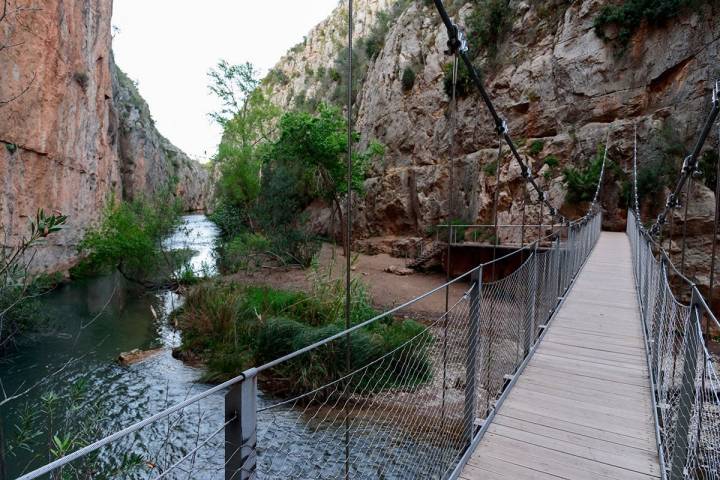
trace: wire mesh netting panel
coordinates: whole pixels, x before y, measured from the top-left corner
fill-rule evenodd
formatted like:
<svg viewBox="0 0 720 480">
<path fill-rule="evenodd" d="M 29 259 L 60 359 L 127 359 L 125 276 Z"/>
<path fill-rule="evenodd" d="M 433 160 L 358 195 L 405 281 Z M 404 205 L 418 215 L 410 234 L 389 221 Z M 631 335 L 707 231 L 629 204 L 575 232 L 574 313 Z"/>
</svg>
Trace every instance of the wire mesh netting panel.
<svg viewBox="0 0 720 480">
<path fill-rule="evenodd" d="M 691 284 L 692 298 L 687 305 L 678 299 L 670 285 L 669 272 L 673 267 L 669 259 L 659 247 L 637 223 L 634 212 L 629 212 L 627 229 L 633 252 L 633 263 L 643 314 L 643 320 L 650 358 L 650 369 L 655 388 L 661 454 L 667 476 L 672 479 L 720 480 L 720 385 L 715 367 L 707 347 L 711 339 L 703 334 L 701 323 L 708 323 L 720 326 L 695 286 Z"/>
<path fill-rule="evenodd" d="M 449 311 L 418 331 L 407 340 L 384 354 L 373 353 L 372 336 L 392 319 L 353 333 L 294 360 L 309 365 L 331 358 L 344 366 L 349 351 L 349 363 L 354 369 L 349 373 L 300 395 L 262 407 L 258 410 L 258 473 L 261 478 L 341 478 L 347 469 L 352 478 L 440 478 L 452 467 L 457 456 L 467 442 L 465 391 L 469 353 L 476 349 L 477 336 L 470 335 L 471 317 L 477 318 L 477 283 L 473 284 L 451 307 Z M 277 427 L 280 420 L 293 423 L 293 428 L 282 431 Z M 274 376 L 280 375 L 284 365 L 270 373 Z"/>
</svg>

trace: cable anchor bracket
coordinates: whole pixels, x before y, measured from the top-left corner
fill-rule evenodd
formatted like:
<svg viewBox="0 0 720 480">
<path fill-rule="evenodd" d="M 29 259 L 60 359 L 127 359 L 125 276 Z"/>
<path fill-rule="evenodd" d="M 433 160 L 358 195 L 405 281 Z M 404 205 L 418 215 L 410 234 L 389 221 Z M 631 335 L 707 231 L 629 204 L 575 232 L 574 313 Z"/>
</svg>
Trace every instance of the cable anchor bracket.
<svg viewBox="0 0 720 480">
<path fill-rule="evenodd" d="M 447 55 L 453 55 L 466 53 L 468 50 L 467 38 L 465 34 L 458 25 L 453 23 L 451 28 L 448 28 L 448 34 L 449 38 L 447 44 L 448 49 L 444 53 Z"/>
</svg>

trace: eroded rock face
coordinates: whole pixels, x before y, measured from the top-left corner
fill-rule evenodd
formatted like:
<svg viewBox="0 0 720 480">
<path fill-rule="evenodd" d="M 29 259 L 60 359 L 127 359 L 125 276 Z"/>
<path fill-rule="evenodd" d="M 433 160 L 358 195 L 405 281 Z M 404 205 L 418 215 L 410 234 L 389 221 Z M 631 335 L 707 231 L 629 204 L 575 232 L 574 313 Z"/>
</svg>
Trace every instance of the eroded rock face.
<svg viewBox="0 0 720 480">
<path fill-rule="evenodd" d="M 668 120 L 688 150 L 696 138 L 710 105 L 712 82 L 718 77 L 717 60 L 720 55 L 720 25 L 717 5 L 705 4 L 661 27 L 641 27 L 625 51 L 599 38 L 593 28 L 594 17 L 607 0 L 537 2 L 510 0 L 514 22 L 494 61 L 486 63 L 484 78 L 489 93 L 535 173 L 539 184 L 547 191 L 551 202 L 572 218 L 582 215 L 588 206 L 567 204 L 562 172 L 566 165 L 586 165 L 609 134 L 609 156 L 619 169 L 603 187 L 604 228 L 623 231 L 626 213 L 622 192 L 622 178 L 632 167 L 633 131 L 637 124 L 640 145 L 646 144 Z M 492 202 L 498 188 L 499 222 L 520 224 L 524 189 L 518 166 L 510 158 L 507 147 L 502 150 L 499 183 L 491 164 L 498 158 L 498 137 L 486 108 L 477 94 L 461 99 L 454 114 L 443 88 L 443 69 L 451 59 L 445 55 L 447 34 L 431 2 L 410 2 L 388 31 L 381 53 L 370 63 L 357 99 L 357 129 L 362 133 L 362 146 L 374 138 L 386 145 L 386 157 L 372 165 L 364 197 L 356 199 L 354 233 L 358 237 L 389 235 L 421 235 L 450 216 L 471 223 L 492 223 Z M 297 47 L 291 64 L 285 57 L 278 66 L 297 76 L 292 83 L 275 85 L 275 97 L 280 105 L 291 105 L 286 99 L 302 87 L 307 93 L 318 91 L 318 80 L 305 74 L 305 66 L 332 68 L 337 54 L 337 40 L 326 31 L 329 25 L 338 25 L 344 12 L 338 9 L 333 16 L 310 33 L 306 48 Z M 687 259 L 693 272 L 707 276 L 705 246 L 712 241 L 705 223 L 695 254 Z M 403 90 L 402 74 L 407 66 L 417 73 L 411 90 Z M 527 219 L 537 222 L 540 209 L 533 205 L 526 209 Z M 358 0 L 357 10 L 378 8 L 378 2 Z M 312 219 L 327 218 L 314 204 L 310 211 Z M 460 17 L 466 18 L 474 3 L 459 6 Z M 541 140 L 542 150 L 531 155 L 530 145 Z M 510 230 L 501 233 L 502 240 L 518 239 Z M 544 165 L 549 156 L 557 157 L 557 166 Z M 718 132 L 714 130 L 708 144 L 716 145 Z M 454 213 L 448 214 L 452 189 Z"/>
<path fill-rule="evenodd" d="M 127 103 L 126 92 L 118 86 L 111 50 L 111 0 L 61 1 L 11 0 L 8 4 L 8 16 L 0 22 L 0 45 L 17 45 L 0 50 L 0 224 L 7 244 L 13 244 L 26 233 L 28 219 L 39 208 L 58 210 L 69 216 L 69 226 L 36 253 L 34 268 L 47 271 L 60 270 L 70 267 L 77 259 L 76 246 L 87 227 L 97 222 L 108 199 L 112 196 L 123 198 L 152 193 L 174 173 L 179 179 L 177 190 L 187 209 L 204 209 L 208 196 L 207 175 L 203 169 L 170 144 Z"/>
</svg>

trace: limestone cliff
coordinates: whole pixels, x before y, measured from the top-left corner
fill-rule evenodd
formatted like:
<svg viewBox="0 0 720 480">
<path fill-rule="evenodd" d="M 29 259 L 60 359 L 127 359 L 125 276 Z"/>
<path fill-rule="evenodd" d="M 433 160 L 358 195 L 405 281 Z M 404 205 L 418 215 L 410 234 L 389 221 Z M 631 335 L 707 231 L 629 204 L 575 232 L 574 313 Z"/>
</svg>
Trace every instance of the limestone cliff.
<svg viewBox="0 0 720 480">
<path fill-rule="evenodd" d="M 620 169 L 618 180 L 631 166 L 634 125 L 638 127 L 640 145 L 649 144 L 663 125 L 671 125 L 679 141 L 690 147 L 709 108 L 712 83 L 718 75 L 717 62 L 720 52 L 720 25 L 717 5 L 707 1 L 662 26 L 641 25 L 624 51 L 614 42 L 600 39 L 593 27 L 595 17 L 608 0 L 551 0 L 542 2 L 510 0 L 511 25 L 493 60 L 483 55 L 479 58 L 489 92 L 542 185 L 549 193 L 550 201 L 575 217 L 583 206 L 567 204 L 562 171 L 566 165 L 586 165 L 610 130 L 609 156 Z M 443 89 L 444 69 L 451 60 L 444 53 L 447 33 L 430 1 L 400 1 L 402 12 L 393 15 L 377 57 L 369 58 L 356 101 L 358 129 L 364 142 L 373 137 L 388 147 L 384 160 L 373 165 L 366 183 L 366 195 L 356 202 L 355 235 L 364 236 L 421 234 L 448 217 L 450 161 L 453 157 L 456 194 L 452 216 L 474 224 L 490 222 L 493 195 L 499 187 L 499 218 L 501 223 L 520 223 L 523 188 L 519 170 L 504 148 L 498 183 L 490 166 L 497 158 L 498 140 L 486 109 L 476 94 L 460 99 L 453 129 L 448 97 Z M 275 67 L 286 74 L 271 78 L 277 103 L 288 106 L 292 96 L 306 109 L 311 92 L 318 92 L 319 100 L 327 100 L 332 81 L 317 74 L 337 67 L 338 53 L 345 44 L 332 33 L 339 29 L 344 11 L 340 8 L 308 35 L 307 41 L 294 49 Z M 625 212 L 620 181 L 606 183 L 602 197 L 606 228 L 623 229 Z M 706 226 L 712 219 L 713 194 L 696 182 L 697 197 L 705 200 L 695 205 L 694 220 Z M 690 262 L 690 274 L 707 277 L 706 252 L 698 245 Z M 452 13 L 464 24 L 477 2 L 454 1 Z M 387 10 L 390 3 L 375 0 L 357 0 L 358 12 Z M 402 76 L 407 68 L 416 75 L 411 85 L 403 85 Z M 699 235 L 693 241 L 706 246 L 712 237 Z M 313 209 L 314 219 L 327 218 L 327 213 Z M 527 216 L 536 220 L 538 210 L 530 206 Z M 545 162 L 550 155 L 558 159 L 556 165 Z M 717 142 L 716 130 L 708 143 Z M 512 236 L 509 230 L 501 235 L 507 239 Z"/>
<path fill-rule="evenodd" d="M 152 192 L 173 176 L 178 177 L 177 190 L 187 209 L 203 209 L 207 196 L 207 175 L 201 166 L 191 161 L 157 132 L 151 122 L 147 106 L 114 65 L 111 50 L 112 0 L 9 0 L 4 16 L 0 11 L 0 224 L 5 243 L 12 244 L 26 232 L 28 218 L 39 208 L 60 210 L 69 216 L 69 226 L 36 254 L 35 267 L 44 270 L 62 270 L 76 261 L 76 246 L 88 226 L 96 223 L 109 197 L 128 198 Z"/>
</svg>

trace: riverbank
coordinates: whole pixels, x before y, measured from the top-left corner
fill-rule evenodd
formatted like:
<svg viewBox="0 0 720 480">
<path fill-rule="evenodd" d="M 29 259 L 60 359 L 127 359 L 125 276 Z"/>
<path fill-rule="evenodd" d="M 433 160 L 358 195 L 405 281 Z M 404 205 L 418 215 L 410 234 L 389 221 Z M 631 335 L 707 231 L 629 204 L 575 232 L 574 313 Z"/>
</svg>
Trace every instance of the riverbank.
<svg viewBox="0 0 720 480">
<path fill-rule="evenodd" d="M 445 274 L 439 272 L 421 273 L 417 272 L 401 276 L 387 271 L 388 267 L 404 267 L 405 260 L 385 254 L 368 255 L 354 252 L 351 275 L 366 285 L 373 306 L 380 311 L 387 310 L 414 298 L 446 282 Z M 223 276 L 223 280 L 244 285 L 259 285 L 295 291 L 308 291 L 312 283 L 311 270 L 296 268 L 265 268 L 257 271 L 241 272 Z M 341 247 L 324 243 L 318 255 L 318 264 L 321 269 L 330 271 L 333 279 L 345 279 L 344 258 Z M 420 318 L 433 318 L 445 311 L 445 294 L 443 290 L 424 299 L 404 310 Z M 464 283 L 458 282 L 450 286 L 450 297 L 456 297 L 462 295 L 467 287 Z"/>
</svg>

